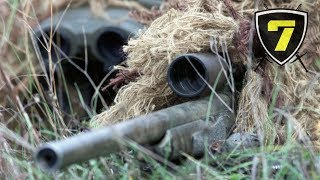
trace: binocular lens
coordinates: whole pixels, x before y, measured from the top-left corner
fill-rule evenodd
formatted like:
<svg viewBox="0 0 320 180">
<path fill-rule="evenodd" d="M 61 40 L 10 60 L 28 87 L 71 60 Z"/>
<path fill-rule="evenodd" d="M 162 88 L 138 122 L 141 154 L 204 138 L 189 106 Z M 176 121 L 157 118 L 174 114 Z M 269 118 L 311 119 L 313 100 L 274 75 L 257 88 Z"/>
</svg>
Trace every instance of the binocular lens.
<svg viewBox="0 0 320 180">
<path fill-rule="evenodd" d="M 171 65 L 169 69 L 168 77 L 171 85 L 173 89 L 181 95 L 185 96 L 190 95 L 197 94 L 203 90 L 206 86 L 205 82 L 203 80 L 200 76 L 202 76 L 205 80 L 206 78 L 206 70 L 202 63 L 197 60 L 197 59 L 192 57 L 188 57 L 188 59 L 186 57 L 182 57 L 180 58 L 175 60 Z M 190 61 L 188 61 L 189 58 Z"/>
<path fill-rule="evenodd" d="M 98 51 L 102 57 L 107 58 L 112 58 L 111 61 L 115 60 L 116 61 L 120 61 L 124 60 L 125 54 L 122 49 L 122 46 L 126 44 L 126 40 L 124 38 L 120 33 L 107 31 L 103 33 L 102 33 L 100 37 L 99 36 L 97 44 L 98 50 Z M 110 59 L 105 59 L 108 60 Z"/>
<path fill-rule="evenodd" d="M 43 59 L 48 59 L 50 55 L 53 60 L 55 60 L 62 56 L 61 51 L 66 54 L 68 55 L 70 50 L 71 45 L 70 42 L 67 37 L 66 37 L 61 33 L 57 31 L 52 37 L 50 42 L 50 30 L 45 30 L 43 36 L 41 33 L 38 37 L 38 41 L 37 44 L 39 48 L 40 52 L 41 55 Z M 51 48 L 49 54 L 49 48 Z M 51 45 L 49 44 L 52 43 Z"/>
</svg>

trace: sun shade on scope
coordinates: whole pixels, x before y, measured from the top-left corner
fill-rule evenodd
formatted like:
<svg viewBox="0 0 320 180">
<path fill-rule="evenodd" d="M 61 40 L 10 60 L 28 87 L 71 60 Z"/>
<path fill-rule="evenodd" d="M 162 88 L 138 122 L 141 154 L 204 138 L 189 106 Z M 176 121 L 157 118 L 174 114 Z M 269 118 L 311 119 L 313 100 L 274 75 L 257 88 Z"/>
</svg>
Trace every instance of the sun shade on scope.
<svg viewBox="0 0 320 180">
<path fill-rule="evenodd" d="M 188 54 L 182 55 L 178 57 L 170 64 L 167 75 L 168 81 L 170 87 L 174 92 L 180 96 L 187 97 L 195 97 L 210 92 L 208 85 L 212 86 L 217 82 L 216 90 L 221 89 L 225 83 L 226 78 L 221 69 L 227 67 L 226 61 L 221 58 L 219 59 L 217 55 L 212 54 L 208 53 L 197 53 L 193 54 Z"/>
</svg>

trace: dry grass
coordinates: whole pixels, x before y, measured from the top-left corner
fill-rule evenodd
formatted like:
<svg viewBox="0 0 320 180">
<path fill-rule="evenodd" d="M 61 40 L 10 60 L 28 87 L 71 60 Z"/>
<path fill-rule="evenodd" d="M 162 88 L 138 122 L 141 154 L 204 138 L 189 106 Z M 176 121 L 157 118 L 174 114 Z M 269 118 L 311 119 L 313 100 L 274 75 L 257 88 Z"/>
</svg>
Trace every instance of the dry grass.
<svg viewBox="0 0 320 180">
<path fill-rule="evenodd" d="M 54 83 L 47 79 L 50 91 L 49 96 L 43 90 L 37 77 L 45 77 L 44 70 L 33 51 L 32 44 L 29 38 L 33 28 L 42 20 L 49 17 L 56 11 L 85 4 L 88 0 L 78 1 L 56 0 L 51 1 L 33 0 L 22 1 L 16 0 L 0 0 L 0 169 L 0 178 L 26 179 L 75 178 L 112 178 L 112 176 L 127 178 L 174 178 L 178 176 L 189 176 L 200 179 L 205 178 L 233 179 L 248 178 L 286 178 L 295 177 L 310 179 L 320 173 L 318 155 L 314 150 L 314 144 L 319 148 L 320 121 L 320 90 L 319 79 L 320 59 L 319 0 L 305 2 L 297 0 L 291 2 L 273 1 L 262 1 L 270 7 L 285 7 L 296 8 L 302 2 L 301 9 L 309 12 L 310 20 L 308 35 L 301 51 L 308 51 L 305 61 L 310 72 L 306 74 L 298 62 L 280 68 L 272 64 L 266 65 L 263 70 L 251 71 L 256 65 L 255 60 L 240 53 L 236 43 L 232 38 L 234 33 L 240 33 L 242 27 L 249 28 L 244 20 L 250 20 L 257 7 L 263 8 L 262 3 L 258 4 L 248 0 L 232 2 L 234 8 L 241 18 L 231 13 L 225 5 L 227 1 L 184 1 L 178 5 L 174 2 L 158 12 L 147 11 L 148 16 L 142 17 L 140 13 L 147 10 L 135 2 L 105 1 L 89 1 L 97 14 L 105 7 L 114 5 L 137 10 L 133 15 L 151 26 L 136 39 L 131 40 L 125 49 L 128 53 L 128 69 L 139 69 L 141 76 L 135 81 L 121 88 L 118 94 L 115 106 L 99 115 L 92 124 L 99 126 L 147 113 L 171 105 L 176 98 L 168 87 L 165 78 L 165 73 L 168 65 L 175 56 L 183 53 L 212 51 L 212 44 L 229 47 L 221 49 L 229 52 L 233 59 L 240 57 L 242 63 L 248 65 L 244 88 L 240 97 L 237 121 L 237 131 L 246 131 L 259 133 L 262 141 L 267 145 L 254 150 L 226 152 L 215 154 L 209 154 L 209 162 L 205 159 L 197 160 L 187 155 L 185 163 L 171 171 L 166 166 L 154 160 L 143 147 L 131 146 L 134 152 L 125 152 L 120 155 L 113 155 L 70 167 L 53 175 L 44 173 L 37 168 L 32 160 L 33 149 L 41 142 L 63 138 L 70 135 L 72 130 L 65 123 L 61 109 L 58 104 Z M 136 159 L 140 156 L 147 163 L 142 167 L 148 170 L 141 170 L 141 162 Z M 248 37 L 240 40 L 246 47 L 250 47 Z M 240 37 L 249 35 L 248 31 Z M 213 39 L 219 37 L 217 41 L 209 41 Z M 81 126 L 88 127 L 84 122 Z M 275 171 L 275 165 L 280 168 Z M 151 169 L 152 173 L 147 172 Z"/>
</svg>

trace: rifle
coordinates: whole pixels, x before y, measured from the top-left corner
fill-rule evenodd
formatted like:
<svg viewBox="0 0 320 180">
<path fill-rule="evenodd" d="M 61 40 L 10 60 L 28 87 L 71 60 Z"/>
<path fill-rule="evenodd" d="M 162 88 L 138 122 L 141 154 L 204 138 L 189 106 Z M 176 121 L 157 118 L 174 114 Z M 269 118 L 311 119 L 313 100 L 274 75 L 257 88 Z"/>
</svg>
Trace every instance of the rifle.
<svg viewBox="0 0 320 180">
<path fill-rule="evenodd" d="M 214 96 L 194 100 L 170 107 L 145 115 L 138 117 L 110 126 L 77 135 L 63 140 L 51 142 L 41 145 L 36 151 L 34 155 L 35 161 L 42 169 L 49 171 L 54 171 L 75 163 L 82 162 L 94 158 L 116 152 L 124 148 L 122 139 L 127 138 L 142 145 L 152 145 L 157 153 L 170 159 L 176 159 L 184 152 L 193 156 L 201 156 L 204 152 L 206 143 L 211 144 L 218 141 L 226 139 L 230 130 L 234 123 L 234 118 L 233 113 L 225 106 L 231 106 L 231 97 L 226 90 Z M 197 56 L 201 60 L 205 56 Z M 222 66 L 216 68 L 216 70 L 221 70 Z M 216 73 L 208 73 L 212 75 L 216 75 Z"/>
<path fill-rule="evenodd" d="M 200 156 L 204 151 L 204 145 L 206 140 L 210 144 L 219 140 L 227 139 L 228 133 L 234 122 L 233 114 L 226 109 L 225 105 L 216 97 L 210 102 L 208 98 L 199 100 L 191 101 L 164 109 L 153 113 L 128 120 L 114 125 L 89 132 L 80 134 L 60 141 L 51 142 L 41 145 L 35 153 L 35 161 L 43 170 L 54 171 L 72 164 L 77 163 L 101 156 L 116 152 L 122 149 L 121 138 L 128 138 L 142 145 L 152 145 L 157 142 L 160 142 L 155 145 L 157 152 L 164 156 L 169 154 L 169 159 L 175 159 L 180 155 L 180 151 L 187 153 L 194 156 Z M 226 104 L 230 104 L 230 98 L 224 94 L 219 94 Z M 208 111 L 210 112 L 210 116 L 206 117 Z"/>
</svg>

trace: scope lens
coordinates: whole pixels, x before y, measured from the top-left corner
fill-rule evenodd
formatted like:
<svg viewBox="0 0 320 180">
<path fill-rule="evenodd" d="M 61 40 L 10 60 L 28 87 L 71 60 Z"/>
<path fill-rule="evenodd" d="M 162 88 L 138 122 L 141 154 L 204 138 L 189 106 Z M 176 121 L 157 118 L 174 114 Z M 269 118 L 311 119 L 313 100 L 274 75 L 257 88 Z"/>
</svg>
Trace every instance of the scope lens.
<svg viewBox="0 0 320 180">
<path fill-rule="evenodd" d="M 39 48 L 40 52 L 41 55 L 43 59 L 48 59 L 50 55 L 53 60 L 57 60 L 60 57 L 62 57 L 61 51 L 66 54 L 68 55 L 69 54 L 71 45 L 70 42 L 67 37 L 64 36 L 63 33 L 58 31 L 53 35 L 52 39 L 52 43 L 50 46 L 50 29 L 45 31 L 44 30 L 44 35 L 40 34 L 38 38 L 37 44 Z M 51 50 L 49 55 L 48 51 L 51 46 Z"/>
<path fill-rule="evenodd" d="M 111 31 L 107 31 L 103 33 L 102 33 L 100 37 L 99 36 L 97 44 L 98 50 L 98 51 L 103 58 L 105 58 L 104 61 L 108 61 L 109 60 L 114 61 L 119 63 L 120 62 L 124 60 L 125 54 L 122 49 L 123 45 L 127 44 L 126 43 L 126 41 L 124 38 L 120 33 Z"/>
<path fill-rule="evenodd" d="M 206 84 L 203 80 L 203 79 L 207 80 L 206 75 L 206 70 L 204 66 L 199 60 L 194 57 L 189 56 L 188 58 L 184 56 L 182 56 L 174 61 L 170 66 L 169 73 L 169 81 L 171 81 L 170 85 L 172 86 L 171 88 L 178 94 L 183 96 L 192 97 L 199 95 L 205 88 Z M 189 59 L 190 61 L 187 60 Z"/>
</svg>

